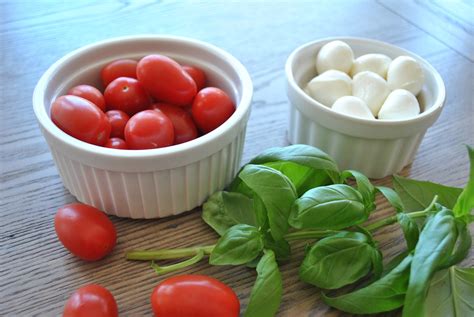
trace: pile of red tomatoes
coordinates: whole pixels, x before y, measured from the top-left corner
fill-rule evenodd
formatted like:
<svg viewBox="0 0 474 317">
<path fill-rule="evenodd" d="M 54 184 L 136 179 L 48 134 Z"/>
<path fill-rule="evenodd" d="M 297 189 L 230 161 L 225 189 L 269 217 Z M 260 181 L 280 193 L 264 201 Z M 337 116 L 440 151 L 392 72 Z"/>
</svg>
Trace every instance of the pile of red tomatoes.
<svg viewBox="0 0 474 317">
<path fill-rule="evenodd" d="M 72 88 L 53 102 L 51 108 L 51 119 L 61 130 L 78 139 L 91 144 L 118 149 L 152 149 L 183 143 L 194 139 L 217 128 L 229 118 L 235 110 L 235 104 L 225 91 L 215 87 L 206 87 L 206 75 L 203 70 L 194 66 L 182 65 L 167 56 L 155 54 L 146 56 L 140 60 L 122 59 L 111 62 L 102 69 L 100 75 L 105 89 L 103 93 L 95 87 L 88 85 L 80 85 Z"/>
</svg>

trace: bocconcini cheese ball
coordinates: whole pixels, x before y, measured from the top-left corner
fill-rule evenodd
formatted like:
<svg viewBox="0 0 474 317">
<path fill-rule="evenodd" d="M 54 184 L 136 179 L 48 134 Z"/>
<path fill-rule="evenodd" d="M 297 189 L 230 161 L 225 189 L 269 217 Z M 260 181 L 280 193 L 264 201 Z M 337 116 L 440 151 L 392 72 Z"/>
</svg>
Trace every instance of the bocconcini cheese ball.
<svg viewBox="0 0 474 317">
<path fill-rule="evenodd" d="M 376 116 L 385 100 L 389 94 L 390 90 L 386 81 L 379 75 L 373 72 L 368 71 L 364 71 L 359 73 L 354 76 L 352 83 L 352 95 L 364 100 L 367 105 L 374 116 Z"/>
<path fill-rule="evenodd" d="M 366 119 L 376 119 L 372 113 L 366 103 L 361 99 L 357 97 L 353 96 L 345 96 L 336 100 L 332 107 L 332 110 L 340 113 L 354 117 Z"/>
<path fill-rule="evenodd" d="M 314 99 L 327 107 L 331 107 L 334 102 L 339 98 L 343 96 L 351 95 L 352 89 L 351 78 L 345 73 L 341 71 L 335 70 L 329 70 L 314 78 L 307 84 L 305 91 Z"/>
<path fill-rule="evenodd" d="M 387 74 L 387 82 L 391 90 L 404 89 L 409 91 L 416 96 L 421 90 L 424 83 L 424 75 L 423 70 L 421 66 L 414 58 L 407 56 L 399 56 L 393 60 L 388 69 Z"/>
<path fill-rule="evenodd" d="M 409 119 L 417 116 L 420 112 L 420 107 L 417 99 L 414 94 L 407 90 L 403 89 L 396 89 L 390 93 L 385 101 L 382 106 L 378 114 L 378 119 L 393 120 L 400 120 Z"/>
<path fill-rule="evenodd" d="M 352 77 L 361 72 L 368 71 L 373 72 L 385 79 L 386 77 L 389 66 L 393 60 L 391 58 L 383 54 L 365 54 L 355 59 L 352 66 L 350 73 Z"/>
<path fill-rule="evenodd" d="M 353 63 L 354 57 L 353 51 L 349 45 L 342 41 L 336 40 L 338 41 L 333 41 L 326 44 L 320 49 L 316 57 L 316 66 L 317 74 L 321 74 L 329 70 L 338 70 L 348 74 L 351 69 Z"/>
</svg>

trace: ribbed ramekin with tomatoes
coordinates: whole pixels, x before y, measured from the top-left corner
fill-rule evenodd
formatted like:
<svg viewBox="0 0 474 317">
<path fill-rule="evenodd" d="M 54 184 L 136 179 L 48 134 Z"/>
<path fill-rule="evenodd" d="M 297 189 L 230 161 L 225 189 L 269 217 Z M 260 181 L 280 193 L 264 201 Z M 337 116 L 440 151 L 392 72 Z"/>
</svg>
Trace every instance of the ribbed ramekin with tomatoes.
<svg viewBox="0 0 474 317">
<path fill-rule="evenodd" d="M 177 214 L 197 207 L 212 193 L 225 187 L 239 170 L 253 90 L 250 77 L 244 66 L 230 54 L 212 45 L 191 39 L 169 36 L 133 36 L 99 42 L 79 49 L 63 57 L 49 68 L 38 82 L 33 97 L 33 107 L 43 133 L 65 186 L 78 200 L 117 216 L 137 218 L 154 218 Z"/>
</svg>

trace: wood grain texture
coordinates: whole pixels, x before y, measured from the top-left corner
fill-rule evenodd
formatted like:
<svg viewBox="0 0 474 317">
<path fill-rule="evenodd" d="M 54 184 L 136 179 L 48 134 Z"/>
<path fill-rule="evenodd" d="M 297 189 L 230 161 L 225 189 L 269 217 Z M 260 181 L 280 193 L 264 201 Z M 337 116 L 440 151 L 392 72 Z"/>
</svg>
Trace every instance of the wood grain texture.
<svg viewBox="0 0 474 317">
<path fill-rule="evenodd" d="M 149 33 L 187 36 L 210 42 L 228 51 L 242 61 L 250 73 L 254 83 L 255 91 L 244 151 L 244 163 L 267 147 L 287 145 L 286 132 L 288 104 L 285 93 L 284 63 L 291 51 L 305 42 L 328 36 L 359 36 L 382 40 L 413 51 L 428 60 L 441 74 L 446 84 L 447 100 L 442 115 L 426 135 L 413 163 L 400 173 L 405 176 L 438 182 L 453 186 L 463 186 L 467 181 L 468 161 L 463 143 L 474 145 L 472 5 L 465 1 L 453 6 L 438 2 L 401 2 L 345 1 L 291 2 L 201 2 L 135 1 L 4 1 L 0 2 L 0 147 L 1 151 L 0 242 L 0 316 L 60 315 L 65 301 L 74 290 L 86 283 L 98 283 L 107 287 L 116 297 L 122 316 L 151 315 L 149 300 L 152 288 L 164 277 L 157 277 L 147 263 L 126 262 L 123 257 L 124 250 L 146 248 L 167 248 L 214 243 L 217 235 L 200 220 L 199 209 L 178 217 L 149 221 L 112 218 L 118 230 L 118 245 L 110 256 L 100 262 L 86 263 L 71 256 L 56 239 L 53 226 L 53 217 L 58 207 L 75 200 L 63 186 L 32 111 L 31 96 L 37 80 L 52 63 L 68 52 L 89 43 L 116 36 Z M 320 302 L 317 289 L 297 280 L 297 269 L 303 253 L 304 243 L 295 243 L 293 247 L 293 260 L 281 266 L 284 282 L 284 298 L 278 316 L 346 316 Z M 230 285 L 236 292 L 245 308 L 256 275 L 254 270 L 243 267 L 213 267 L 203 262 L 182 272 L 211 275 Z M 392 225 L 378 232 L 376 237 L 381 243 L 386 261 L 405 247 L 398 226 Z M 378 197 L 379 207 L 374 219 L 393 213 L 387 203 Z M 464 265 L 474 265 L 474 255 L 472 250 Z M 374 182 L 379 185 L 391 185 L 390 177 Z"/>
</svg>

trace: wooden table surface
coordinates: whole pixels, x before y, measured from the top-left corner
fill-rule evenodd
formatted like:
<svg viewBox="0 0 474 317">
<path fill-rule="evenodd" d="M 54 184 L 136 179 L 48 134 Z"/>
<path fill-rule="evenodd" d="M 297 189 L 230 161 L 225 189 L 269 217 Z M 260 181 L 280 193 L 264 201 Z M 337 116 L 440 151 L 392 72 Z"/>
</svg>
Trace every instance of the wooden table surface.
<svg viewBox="0 0 474 317">
<path fill-rule="evenodd" d="M 131 220 L 111 217 L 118 230 L 118 244 L 111 255 L 99 262 L 87 263 L 74 257 L 61 246 L 54 233 L 53 218 L 58 207 L 75 200 L 63 186 L 46 143 L 41 134 L 32 110 L 31 98 L 34 87 L 41 74 L 55 61 L 66 53 L 89 43 L 117 36 L 148 33 L 181 35 L 207 41 L 228 51 L 239 59 L 251 74 L 255 90 L 244 150 L 243 163 L 268 147 L 286 145 L 287 101 L 285 93 L 284 63 L 291 51 L 305 42 L 328 36 L 355 36 L 372 38 L 388 42 L 412 51 L 428 60 L 441 74 L 446 84 L 447 100 L 442 115 L 426 135 L 412 164 L 403 169 L 401 175 L 461 187 L 466 183 L 469 165 L 464 143 L 474 145 L 473 63 L 474 59 L 473 6 L 466 1 L 427 2 L 371 1 L 205 2 L 193 3 L 158 1 L 68 1 L 0 0 L 0 68 L 1 145 L 0 316 L 60 315 L 66 300 L 75 289 L 87 283 L 98 283 L 107 287 L 115 296 L 122 316 L 151 315 L 149 299 L 152 288 L 164 278 L 156 276 L 147 263 L 126 262 L 123 251 L 136 248 L 168 248 L 213 243 L 217 235 L 200 220 L 200 211 L 196 210 L 177 217 L 158 220 Z M 284 282 L 284 295 L 278 316 L 343 316 L 320 301 L 317 289 L 297 280 L 297 266 L 302 257 L 303 244 L 294 244 L 292 262 L 281 266 Z M 182 272 L 206 274 L 222 280 L 234 289 L 245 308 L 256 274 L 254 270 L 243 267 L 214 267 L 202 262 Z M 392 225 L 376 234 L 387 260 L 405 246 L 398 226 Z M 392 213 L 386 202 L 379 199 L 380 206 L 375 218 Z M 472 266 L 474 262 L 473 250 L 463 264 Z M 388 177 L 374 183 L 390 185 L 392 180 Z"/>
</svg>

